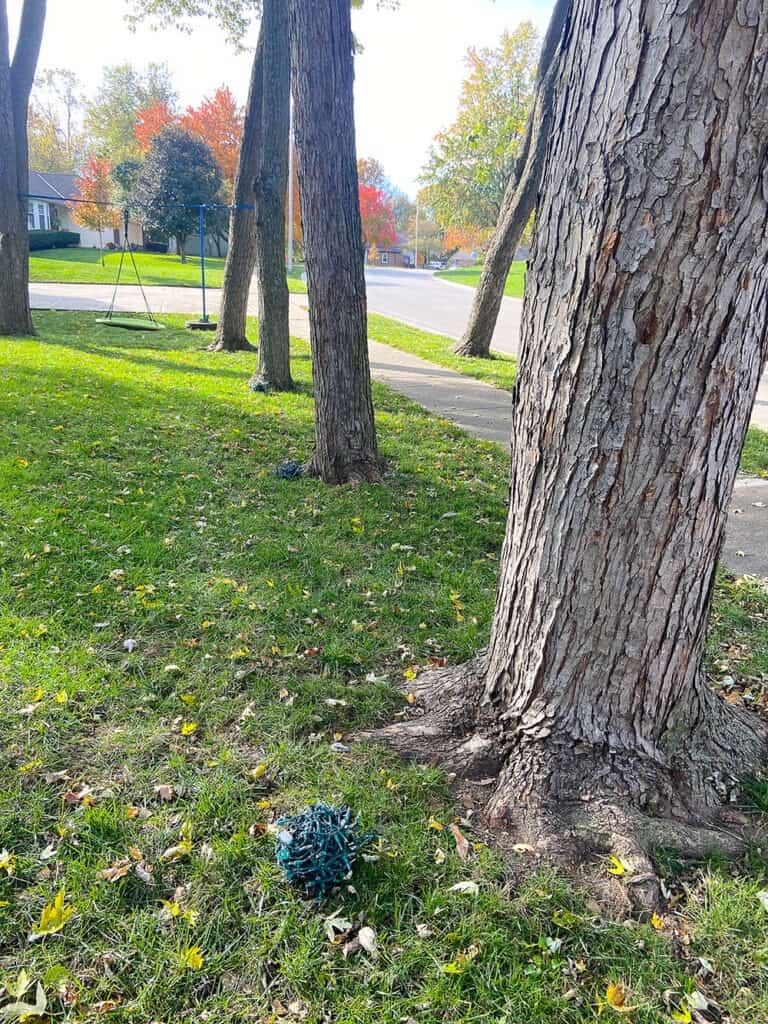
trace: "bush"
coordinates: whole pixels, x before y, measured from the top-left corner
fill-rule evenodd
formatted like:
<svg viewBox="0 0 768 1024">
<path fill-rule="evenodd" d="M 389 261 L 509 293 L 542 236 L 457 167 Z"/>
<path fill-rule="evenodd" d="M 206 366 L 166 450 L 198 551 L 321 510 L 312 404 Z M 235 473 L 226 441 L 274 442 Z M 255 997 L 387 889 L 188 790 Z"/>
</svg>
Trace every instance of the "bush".
<svg viewBox="0 0 768 1024">
<path fill-rule="evenodd" d="M 151 241 L 147 239 L 143 247 L 146 252 L 155 253 L 168 253 L 168 242 Z"/>
<path fill-rule="evenodd" d="M 80 233 L 62 230 L 30 230 L 29 235 L 29 251 L 35 251 L 76 246 L 80 244 Z"/>
</svg>

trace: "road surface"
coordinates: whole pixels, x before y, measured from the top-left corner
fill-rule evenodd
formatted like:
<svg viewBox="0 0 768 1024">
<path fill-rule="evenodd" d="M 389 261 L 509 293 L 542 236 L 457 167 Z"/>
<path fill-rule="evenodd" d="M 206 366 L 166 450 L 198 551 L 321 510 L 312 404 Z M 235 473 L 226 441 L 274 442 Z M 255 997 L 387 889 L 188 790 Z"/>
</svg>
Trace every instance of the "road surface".
<svg viewBox="0 0 768 1024">
<path fill-rule="evenodd" d="M 369 310 L 423 329 L 446 335 L 457 339 L 461 337 L 468 321 L 475 290 L 466 286 L 444 281 L 429 271 L 370 267 L 365 269 Z M 492 347 L 498 351 L 509 354 L 517 354 L 522 300 L 505 297 L 495 331 Z"/>
</svg>

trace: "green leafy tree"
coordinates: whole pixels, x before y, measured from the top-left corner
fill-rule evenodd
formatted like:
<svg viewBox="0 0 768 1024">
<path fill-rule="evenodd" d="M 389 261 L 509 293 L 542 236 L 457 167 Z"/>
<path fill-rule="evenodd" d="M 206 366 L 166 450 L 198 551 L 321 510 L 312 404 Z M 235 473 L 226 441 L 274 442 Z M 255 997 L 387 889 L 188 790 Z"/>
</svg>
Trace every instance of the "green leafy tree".
<svg viewBox="0 0 768 1024">
<path fill-rule="evenodd" d="M 87 137 L 81 127 L 82 102 L 80 92 L 80 83 L 73 71 L 63 68 L 48 68 L 37 74 L 30 100 L 28 122 L 28 137 L 30 166 L 41 171 L 76 172 L 82 164 L 87 147 Z"/>
<path fill-rule="evenodd" d="M 442 227 L 454 226 L 493 227 L 499 217 L 506 187 L 514 169 L 515 158 L 526 126 L 534 88 L 539 39 L 534 26 L 526 21 L 513 32 L 505 32 L 497 49 L 470 49 L 466 57 L 469 73 L 463 85 L 457 118 L 448 130 L 437 135 L 421 177 L 429 204 Z"/>
<path fill-rule="evenodd" d="M 116 164 L 128 158 L 138 158 L 139 150 L 134 134 L 137 113 L 154 102 L 164 103 L 172 110 L 176 105 L 177 97 L 167 65 L 151 63 L 142 71 L 130 64 L 126 63 L 104 68 L 102 81 L 94 97 L 86 106 L 85 127 L 93 142 L 94 149 Z"/>
<path fill-rule="evenodd" d="M 205 143 L 177 127 L 168 125 L 153 143 L 140 170 L 133 192 L 134 208 L 145 228 L 162 235 L 175 237 L 180 261 L 185 262 L 184 245 L 190 234 L 197 230 L 199 213 L 196 206 L 221 203 L 222 199 L 222 177 L 210 149 Z"/>
</svg>

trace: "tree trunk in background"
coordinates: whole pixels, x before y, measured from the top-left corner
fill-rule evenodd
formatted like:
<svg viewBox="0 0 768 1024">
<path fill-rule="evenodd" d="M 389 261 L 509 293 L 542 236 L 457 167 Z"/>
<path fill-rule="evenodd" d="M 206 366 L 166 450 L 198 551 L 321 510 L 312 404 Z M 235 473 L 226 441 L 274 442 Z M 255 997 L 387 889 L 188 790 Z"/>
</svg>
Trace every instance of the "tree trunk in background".
<svg viewBox="0 0 768 1024">
<path fill-rule="evenodd" d="M 310 330 L 316 410 L 316 449 L 307 470 L 327 483 L 380 480 L 383 463 L 377 451 L 368 354 L 366 300 L 356 162 L 353 105 L 353 43 L 349 0 L 290 0 L 290 25 L 296 145 L 309 299 Z"/>
<path fill-rule="evenodd" d="M 740 455 L 768 348 L 765 305 L 768 298 L 768 67 L 768 6 L 739 0 L 707 0 L 670 7 L 666 0 L 584 0 L 575 7 L 557 91 L 556 124 L 546 168 L 524 310 L 522 358 L 513 429 L 510 507 L 490 649 L 481 664 L 420 677 L 417 696 L 435 706 L 415 728 L 394 727 L 394 744 L 422 755 L 441 751 L 454 768 L 476 762 L 499 776 L 488 810 L 499 821 L 536 806 L 597 806 L 606 798 L 618 807 L 683 818 L 709 814 L 735 791 L 740 776 L 763 765 L 766 729 L 756 718 L 723 702 L 706 684 L 702 661 L 715 574 Z"/>
<path fill-rule="evenodd" d="M 233 206 L 230 216 L 227 256 L 225 266 L 222 299 L 216 335 L 210 350 L 231 352 L 254 349 L 246 337 L 246 325 L 249 293 L 256 260 L 256 209 L 237 209 L 238 205 L 254 206 L 256 202 L 255 183 L 259 171 L 262 141 L 262 116 L 264 37 L 263 20 L 252 68 L 242 141 L 234 187 Z"/>
<path fill-rule="evenodd" d="M 285 211 L 288 163 L 290 108 L 290 53 L 288 27 L 288 0 L 263 0 L 264 57 L 263 62 L 263 102 L 261 164 L 256 182 L 257 209 L 256 218 L 256 263 L 259 282 L 259 359 L 257 369 L 251 381 L 251 387 L 272 390 L 290 390 L 293 385 L 290 372 L 289 301 L 285 260 Z"/>
<path fill-rule="evenodd" d="M 508 274 L 524 230 L 534 210 L 552 126 L 553 98 L 572 0 L 559 0 L 554 10 L 543 46 L 538 69 L 536 88 L 525 135 L 512 177 L 506 189 L 502 210 L 487 252 L 466 331 L 453 351 L 462 356 L 489 358 L 491 344 L 503 297 Z"/>
<path fill-rule="evenodd" d="M 186 254 L 185 252 L 186 236 L 176 235 L 176 244 L 177 254 L 179 257 L 182 264 L 186 263 Z"/>
<path fill-rule="evenodd" d="M 10 43 L 6 0 L 0 0 L 0 335 L 29 335 L 33 330 L 29 301 L 29 251 L 27 217 L 27 200 L 19 195 L 29 191 L 27 129 L 28 104 L 41 44 L 46 10 L 46 0 L 25 0 L 13 60 L 9 56 Z"/>
</svg>

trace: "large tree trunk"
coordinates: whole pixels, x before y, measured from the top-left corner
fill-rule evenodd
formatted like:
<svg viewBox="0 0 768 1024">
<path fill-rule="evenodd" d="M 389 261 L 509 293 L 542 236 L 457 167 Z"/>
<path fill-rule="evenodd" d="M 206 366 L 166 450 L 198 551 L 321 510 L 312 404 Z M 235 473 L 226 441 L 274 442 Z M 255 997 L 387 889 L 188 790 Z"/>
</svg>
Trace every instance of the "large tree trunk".
<svg viewBox="0 0 768 1024">
<path fill-rule="evenodd" d="M 527 806 L 581 805 L 603 799 L 653 815 L 706 816 L 734 792 L 741 775 L 762 765 L 767 730 L 756 719 L 722 702 L 706 684 L 702 661 L 715 573 L 740 454 L 768 347 L 766 320 L 768 237 L 768 129 L 767 6 L 742 0 L 708 0 L 671 7 L 665 0 L 584 0 L 576 6 L 557 93 L 554 134 L 548 156 L 524 311 L 522 360 L 513 429 L 511 499 L 495 616 L 487 657 L 450 677 L 428 674 L 418 692 L 440 705 L 416 726 L 394 734 L 400 747 L 441 752 L 451 764 L 499 774 L 489 805 L 491 818 L 506 819 Z"/>
<path fill-rule="evenodd" d="M 257 369 L 251 381 L 251 387 L 270 390 L 290 390 L 293 385 L 290 372 L 289 301 L 285 262 L 285 209 L 287 180 L 290 112 L 290 53 L 288 27 L 288 0 L 263 0 L 264 60 L 262 132 L 263 136 L 261 163 L 256 183 L 257 209 L 256 240 L 256 262 L 259 284 L 259 357 Z"/>
<path fill-rule="evenodd" d="M 225 266 L 222 298 L 216 334 L 210 350 L 231 352 L 254 349 L 246 337 L 248 299 L 256 261 L 256 202 L 255 185 L 261 160 L 262 132 L 264 43 L 264 24 L 263 19 L 252 68 L 242 141 L 234 187 L 233 206 L 230 214 L 227 256 Z"/>
<path fill-rule="evenodd" d="M 561 54 L 567 40 L 567 26 L 572 0 L 558 0 L 552 16 L 539 61 L 534 97 L 522 146 L 505 193 L 502 209 L 487 252 L 466 330 L 454 351 L 461 356 L 489 358 L 491 344 L 503 297 L 508 274 L 523 233 L 534 210 L 543 170 L 552 124 L 554 90 L 558 77 Z"/>
<path fill-rule="evenodd" d="M 17 44 L 12 63 L 9 54 L 10 44 L 6 1 L 0 0 L 0 335 L 28 335 L 33 329 L 29 303 L 29 258 L 27 216 L 27 200 L 20 196 L 29 190 L 27 127 L 28 105 L 41 43 L 46 9 L 46 0 L 24 0 Z"/>
<path fill-rule="evenodd" d="M 307 470 L 328 483 L 380 479 L 382 463 L 377 449 L 368 358 L 366 300 L 356 162 L 353 108 L 353 43 L 349 0 L 290 0 L 290 24 L 297 160 L 308 283 L 310 327 L 316 409 L 316 448 Z"/>
</svg>

